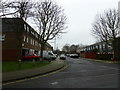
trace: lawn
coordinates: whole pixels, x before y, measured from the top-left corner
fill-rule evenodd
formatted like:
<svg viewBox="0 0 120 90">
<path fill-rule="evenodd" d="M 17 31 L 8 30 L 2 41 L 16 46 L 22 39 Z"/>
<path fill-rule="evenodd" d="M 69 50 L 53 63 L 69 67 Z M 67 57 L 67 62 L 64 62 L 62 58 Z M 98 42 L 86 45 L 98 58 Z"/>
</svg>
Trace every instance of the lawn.
<svg viewBox="0 0 120 90">
<path fill-rule="evenodd" d="M 30 62 L 19 62 L 12 61 L 8 62 L 2 62 L 2 72 L 7 72 L 20 70 L 29 69 L 33 68 L 40 67 L 50 64 L 49 62 L 42 62 L 38 61 L 32 62 L 28 61 Z"/>
</svg>

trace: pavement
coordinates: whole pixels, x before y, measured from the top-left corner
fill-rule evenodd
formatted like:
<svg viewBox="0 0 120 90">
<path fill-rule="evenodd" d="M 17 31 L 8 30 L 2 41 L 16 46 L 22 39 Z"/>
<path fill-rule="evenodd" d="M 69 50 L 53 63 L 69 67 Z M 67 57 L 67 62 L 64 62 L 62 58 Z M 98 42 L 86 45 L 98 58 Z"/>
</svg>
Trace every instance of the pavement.
<svg viewBox="0 0 120 90">
<path fill-rule="evenodd" d="M 99 62 L 106 63 L 111 63 L 112 65 L 112 63 L 116 64 L 120 64 L 120 61 L 114 61 L 110 60 L 112 61 L 107 60 L 103 60 L 91 59 L 87 58 L 83 58 L 81 59 L 86 59 L 87 60 Z"/>
<path fill-rule="evenodd" d="M 63 60 L 56 59 L 58 60 L 51 61 L 51 63 L 45 66 L 40 67 L 38 68 L 39 67 L 36 68 L 24 70 L 15 71 L 11 72 L 6 72 L 2 73 L 2 81 L 3 83 L 13 81 L 24 79 L 29 78 L 40 75 L 42 75 L 52 72 L 56 71 L 63 68 L 67 65 L 65 61 Z"/>
</svg>

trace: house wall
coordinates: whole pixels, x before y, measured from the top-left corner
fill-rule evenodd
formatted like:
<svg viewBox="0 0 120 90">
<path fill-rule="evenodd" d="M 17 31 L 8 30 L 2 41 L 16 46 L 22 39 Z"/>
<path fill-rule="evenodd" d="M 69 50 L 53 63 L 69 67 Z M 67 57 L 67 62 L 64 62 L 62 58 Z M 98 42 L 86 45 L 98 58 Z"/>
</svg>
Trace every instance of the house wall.
<svg viewBox="0 0 120 90">
<path fill-rule="evenodd" d="M 2 60 L 5 61 L 13 61 L 17 60 L 22 59 L 22 55 L 25 55 L 26 52 L 33 54 L 36 53 L 41 50 L 41 47 L 39 35 L 33 28 L 24 21 L 22 19 L 16 18 L 17 19 L 9 18 L 4 18 L 1 20 L 3 21 L 2 24 L 3 29 L 2 27 L 3 34 L 5 37 L 5 38 L 2 42 Z M 51 50 L 51 45 L 47 44 L 46 47 L 47 50 Z M 39 45 L 38 43 L 39 41 Z"/>
<path fill-rule="evenodd" d="M 3 42 L 2 40 L 2 60 L 7 61 L 13 60 L 12 61 L 20 59 L 21 51 L 20 46 L 21 48 L 21 43 L 20 45 L 21 40 L 18 40 L 18 38 L 22 38 L 15 33 L 13 32 L 3 32 L 3 35 L 5 35 L 5 38 Z"/>
</svg>

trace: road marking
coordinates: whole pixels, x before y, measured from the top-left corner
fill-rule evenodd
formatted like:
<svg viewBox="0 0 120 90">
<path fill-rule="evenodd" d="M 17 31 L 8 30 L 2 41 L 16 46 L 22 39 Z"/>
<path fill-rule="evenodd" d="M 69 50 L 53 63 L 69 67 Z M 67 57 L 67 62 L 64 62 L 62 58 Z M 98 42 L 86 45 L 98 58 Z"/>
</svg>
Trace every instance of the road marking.
<svg viewBox="0 0 120 90">
<path fill-rule="evenodd" d="M 108 70 L 112 70 L 112 69 L 117 71 L 120 70 L 120 69 L 112 68 L 108 68 L 110 69 L 103 69 L 93 70 L 82 70 L 78 71 L 66 72 L 59 72 L 62 73 L 78 73 L 83 72 L 81 73 L 89 72 L 90 71 L 90 72 L 103 71 Z"/>
<path fill-rule="evenodd" d="M 102 77 L 102 76 L 109 76 L 110 75 L 111 76 L 111 75 L 118 75 L 119 73 L 112 73 L 112 74 L 103 74 L 103 75 L 97 75 L 97 76 L 93 76 L 93 77 Z M 91 77 L 92 77 L 92 76 Z"/>
<path fill-rule="evenodd" d="M 63 70 L 67 68 L 68 67 L 67 63 L 64 67 L 56 71 L 42 75 L 37 76 L 30 78 L 28 78 L 20 80 L 10 82 L 4 83 L 1 85 L 0 86 L 10 85 L 11 84 L 18 83 L 30 80 L 38 78 L 43 77 L 54 74 Z"/>
<path fill-rule="evenodd" d="M 59 83 L 57 82 L 54 82 L 50 84 L 54 85 L 57 85 Z"/>
<path fill-rule="evenodd" d="M 111 73 L 113 74 L 108 74 L 96 75 L 86 76 L 82 77 L 78 77 L 76 78 L 76 77 L 64 78 L 65 79 L 74 79 L 84 78 L 88 77 L 86 78 L 99 78 L 105 76 L 111 76 L 120 74 L 120 73 Z M 117 76 L 116 78 L 118 78 Z M 61 80 L 62 80 L 62 79 L 61 78 Z"/>
</svg>

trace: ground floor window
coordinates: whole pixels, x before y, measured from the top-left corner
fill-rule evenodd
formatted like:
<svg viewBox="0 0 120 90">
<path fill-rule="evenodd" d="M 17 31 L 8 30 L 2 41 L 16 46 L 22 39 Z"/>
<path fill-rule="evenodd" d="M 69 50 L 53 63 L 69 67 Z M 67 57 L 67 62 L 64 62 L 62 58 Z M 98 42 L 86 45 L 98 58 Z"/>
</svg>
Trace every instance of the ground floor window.
<svg viewBox="0 0 120 90">
<path fill-rule="evenodd" d="M 29 54 L 29 49 L 22 49 L 22 56 L 24 56 L 28 54 Z"/>
</svg>

